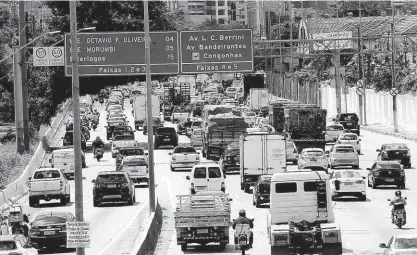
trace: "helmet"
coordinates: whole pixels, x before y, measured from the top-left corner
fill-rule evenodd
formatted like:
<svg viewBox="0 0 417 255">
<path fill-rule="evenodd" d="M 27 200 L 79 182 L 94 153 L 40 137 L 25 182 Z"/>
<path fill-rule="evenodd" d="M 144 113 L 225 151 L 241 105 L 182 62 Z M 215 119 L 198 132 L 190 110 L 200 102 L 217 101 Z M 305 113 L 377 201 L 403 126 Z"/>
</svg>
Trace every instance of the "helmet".
<svg viewBox="0 0 417 255">
<path fill-rule="evenodd" d="M 239 216 L 244 217 L 246 217 L 246 213 L 244 209 L 241 209 L 239 212 Z"/>
<path fill-rule="evenodd" d="M 98 136 L 97 135 L 96 140 L 100 140 L 102 139 Z"/>
<path fill-rule="evenodd" d="M 401 190 L 400 192 L 399 190 L 395 192 L 395 196 L 401 196 Z"/>
</svg>

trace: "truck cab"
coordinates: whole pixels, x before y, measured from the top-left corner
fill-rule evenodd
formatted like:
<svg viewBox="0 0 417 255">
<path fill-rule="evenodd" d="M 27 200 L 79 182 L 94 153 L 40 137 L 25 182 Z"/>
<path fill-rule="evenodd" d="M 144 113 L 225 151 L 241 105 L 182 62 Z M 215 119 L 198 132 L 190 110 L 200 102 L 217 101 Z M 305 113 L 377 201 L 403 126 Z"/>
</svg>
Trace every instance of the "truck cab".
<svg viewBox="0 0 417 255">
<path fill-rule="evenodd" d="M 342 243 L 340 227 L 334 222 L 334 218 L 331 195 L 331 189 L 329 177 L 325 172 L 307 171 L 299 171 L 280 173 L 276 173 L 272 176 L 270 190 L 270 215 L 268 215 L 268 220 L 267 229 L 271 246 L 271 254 L 276 255 L 291 254 L 295 252 L 303 254 L 319 253 L 322 254 L 342 254 Z"/>
</svg>

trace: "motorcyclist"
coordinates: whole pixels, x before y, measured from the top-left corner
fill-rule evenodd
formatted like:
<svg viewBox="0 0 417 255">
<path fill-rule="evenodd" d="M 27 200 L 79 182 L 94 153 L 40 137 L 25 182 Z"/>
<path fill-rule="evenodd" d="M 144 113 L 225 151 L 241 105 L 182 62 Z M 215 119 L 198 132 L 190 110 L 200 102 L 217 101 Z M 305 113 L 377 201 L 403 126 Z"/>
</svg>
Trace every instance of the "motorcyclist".
<svg viewBox="0 0 417 255">
<path fill-rule="evenodd" d="M 97 115 L 93 115 L 92 118 L 92 124 L 98 124 L 99 122 L 99 116 Z"/>
<path fill-rule="evenodd" d="M 93 113 L 94 116 L 98 116 L 99 118 L 100 114 L 96 108 Z"/>
<path fill-rule="evenodd" d="M 395 197 L 391 200 L 390 205 L 391 206 L 393 206 L 392 209 L 391 213 L 392 223 L 394 223 L 394 214 L 396 210 L 397 210 L 399 205 L 405 205 L 407 204 L 406 200 L 402 197 L 401 191 L 396 191 L 395 193 Z M 404 221 L 406 221 L 406 217 L 405 210 L 404 211 Z"/>
<path fill-rule="evenodd" d="M 92 145 L 94 149 L 93 150 L 93 154 L 95 157 L 96 151 L 96 149 L 100 147 L 104 147 L 104 143 L 103 142 L 99 136 L 98 135 L 94 141 L 93 141 Z"/>
<path fill-rule="evenodd" d="M 252 228 L 254 227 L 253 222 L 252 220 L 246 217 L 246 213 L 244 209 L 241 209 L 239 212 L 239 217 L 233 221 L 232 228 L 235 229 L 237 224 L 249 224 L 250 228 Z M 249 247 L 251 248 L 253 243 L 253 233 L 254 232 L 250 231 L 249 243 Z M 238 242 L 237 238 L 235 236 L 235 244 L 239 243 Z"/>
</svg>

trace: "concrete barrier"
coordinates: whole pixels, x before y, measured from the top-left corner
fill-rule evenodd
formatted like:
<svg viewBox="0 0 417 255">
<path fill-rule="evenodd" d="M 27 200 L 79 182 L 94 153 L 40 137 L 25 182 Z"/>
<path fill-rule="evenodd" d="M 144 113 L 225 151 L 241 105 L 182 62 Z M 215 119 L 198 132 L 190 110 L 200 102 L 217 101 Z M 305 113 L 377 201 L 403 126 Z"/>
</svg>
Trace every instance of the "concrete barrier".
<svg viewBox="0 0 417 255">
<path fill-rule="evenodd" d="M 8 209 L 10 204 L 12 204 L 18 200 L 25 195 L 28 191 L 28 177 L 32 175 L 33 171 L 40 167 L 42 163 L 45 156 L 46 152 L 56 133 L 59 127 L 62 123 L 71 105 L 71 101 L 67 100 L 62 106 L 59 110 L 57 115 L 52 120 L 49 128 L 44 135 L 38 145 L 29 163 L 19 178 L 10 184 L 6 186 L 4 190 L 1 191 L 0 200 L 0 209 L 2 212 Z"/>
<path fill-rule="evenodd" d="M 144 255 L 151 251 L 155 249 L 161 230 L 163 221 L 162 214 L 162 210 L 158 201 L 157 203 L 155 212 L 151 214 L 151 219 L 148 223 L 140 237 L 140 241 L 136 242 L 137 244 L 129 255 Z"/>
</svg>

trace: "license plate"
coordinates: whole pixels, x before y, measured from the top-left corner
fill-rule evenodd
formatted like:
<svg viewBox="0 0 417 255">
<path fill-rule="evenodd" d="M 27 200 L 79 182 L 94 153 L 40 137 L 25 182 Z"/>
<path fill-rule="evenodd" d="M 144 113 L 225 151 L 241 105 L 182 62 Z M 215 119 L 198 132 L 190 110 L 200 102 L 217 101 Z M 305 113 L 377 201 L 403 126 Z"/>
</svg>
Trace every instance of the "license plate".
<svg viewBox="0 0 417 255">
<path fill-rule="evenodd" d="M 107 185 L 107 188 L 116 188 L 116 185 L 114 184 L 110 185 Z"/>
<path fill-rule="evenodd" d="M 344 185 L 353 185 L 353 183 L 351 182 L 348 182 L 344 183 Z"/>
<path fill-rule="evenodd" d="M 240 240 L 239 243 L 241 246 L 244 246 L 248 243 L 244 240 Z"/>
<path fill-rule="evenodd" d="M 164 141 L 170 141 L 170 138 L 165 138 Z"/>
<path fill-rule="evenodd" d="M 389 179 L 385 179 L 385 181 L 390 182 L 394 182 L 396 180 L 391 178 Z"/>
<path fill-rule="evenodd" d="M 317 159 L 310 159 L 311 162 L 317 162 Z"/>
<path fill-rule="evenodd" d="M 138 170 L 131 170 L 132 173 L 134 173 L 138 172 Z"/>
<path fill-rule="evenodd" d="M 352 126 L 352 123 L 347 123 L 347 126 Z"/>
<path fill-rule="evenodd" d="M 396 217 L 398 218 L 396 219 L 402 219 L 403 218 L 403 214 L 401 213 L 397 213 Z"/>
<path fill-rule="evenodd" d="M 200 234 L 207 234 L 208 233 L 208 229 L 197 229 L 197 233 Z"/>
<path fill-rule="evenodd" d="M 55 231 L 44 231 L 44 235 L 55 235 Z"/>
<path fill-rule="evenodd" d="M 204 186 L 197 186 L 196 189 L 199 190 L 204 190 L 207 188 Z"/>
</svg>

